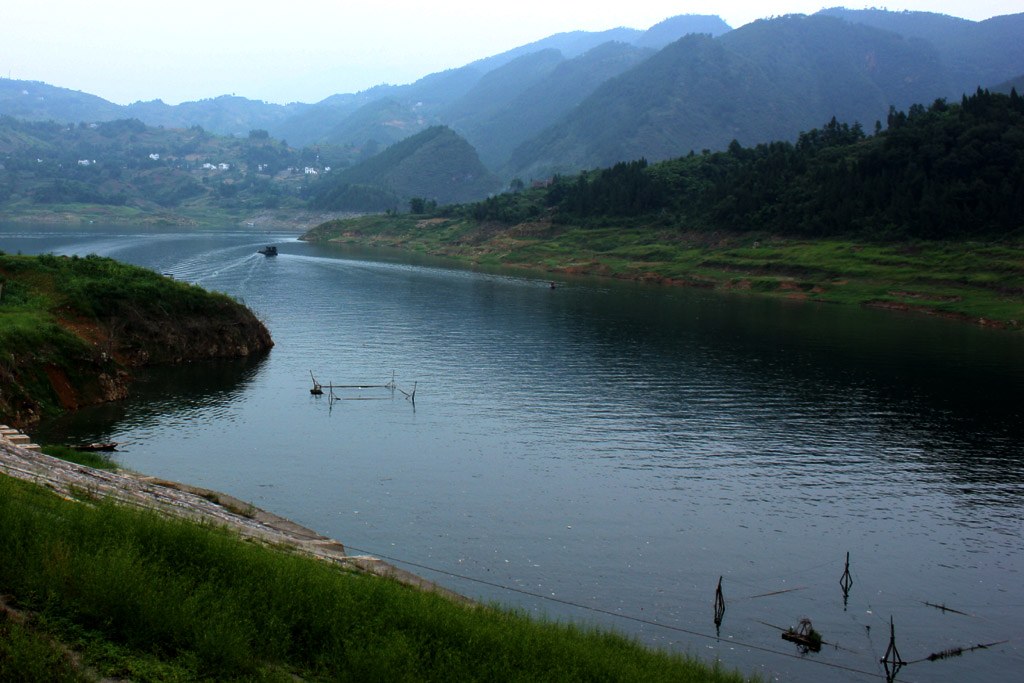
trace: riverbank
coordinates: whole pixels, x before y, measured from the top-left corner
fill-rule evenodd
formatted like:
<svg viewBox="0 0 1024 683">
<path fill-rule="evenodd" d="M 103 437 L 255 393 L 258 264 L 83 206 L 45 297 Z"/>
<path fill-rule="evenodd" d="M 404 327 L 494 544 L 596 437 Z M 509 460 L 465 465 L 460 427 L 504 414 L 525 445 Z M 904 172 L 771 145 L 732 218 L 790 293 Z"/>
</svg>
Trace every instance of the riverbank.
<svg viewBox="0 0 1024 683">
<path fill-rule="evenodd" d="M 36 444 L 23 445 L 0 433 L 0 473 L 41 487 L 66 500 L 78 500 L 85 496 L 87 500 L 114 502 L 134 508 L 154 511 L 164 516 L 225 527 L 241 538 L 262 543 L 396 580 L 406 585 L 437 593 L 457 602 L 473 604 L 466 598 L 374 557 L 348 555 L 341 543 L 300 525 L 221 492 L 169 481 L 117 468 L 97 468 L 50 456 L 40 451 Z"/>
<path fill-rule="evenodd" d="M 226 295 L 213 293 L 154 272 L 101 257 L 12 256 L 0 253 L 0 377 L 4 389 L 0 393 L 0 419 L 20 429 L 61 412 L 126 397 L 133 367 L 262 354 L 274 345 L 268 330 L 252 312 Z"/>
<path fill-rule="evenodd" d="M 652 651 L 613 634 L 539 620 L 495 607 L 480 606 L 373 558 L 347 556 L 342 544 L 225 495 L 130 473 L 101 471 L 29 452 L 0 440 L 0 496 L 0 677 L 33 669 L 37 680 L 365 680 L 475 680 L 742 681 L 741 677 L 678 655 Z"/>
<path fill-rule="evenodd" d="M 4 222 L 24 224 L 87 225 L 130 225 L 153 229 L 166 228 L 219 228 L 230 226 L 260 230 L 308 230 L 325 222 L 356 217 L 362 214 L 346 211 L 315 211 L 297 208 L 260 210 L 255 212 L 247 211 L 230 211 L 214 207 L 180 208 L 172 210 L 159 207 L 145 208 L 91 204 L 38 205 L 26 202 L 21 204 L 4 206 L 0 213 L 0 217 Z"/>
<path fill-rule="evenodd" d="M 379 215 L 327 222 L 302 235 L 303 240 L 394 247 L 486 265 L 524 268 L 555 274 L 599 276 L 676 286 L 688 286 L 814 302 L 875 307 L 939 316 L 987 326 L 1013 330 L 1024 328 L 1024 245 L 965 242 L 908 241 L 891 243 L 828 239 L 810 240 L 773 235 L 685 232 L 634 224 L 591 226 L 560 224 L 543 221 L 507 225 L 463 219 L 403 215 Z"/>
</svg>

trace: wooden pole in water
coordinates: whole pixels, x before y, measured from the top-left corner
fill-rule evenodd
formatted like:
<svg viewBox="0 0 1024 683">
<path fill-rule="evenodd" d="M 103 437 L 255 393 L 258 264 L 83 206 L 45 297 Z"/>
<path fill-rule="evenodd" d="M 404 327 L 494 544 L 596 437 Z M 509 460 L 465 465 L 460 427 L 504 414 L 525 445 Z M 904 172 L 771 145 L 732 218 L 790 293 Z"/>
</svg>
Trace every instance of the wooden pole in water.
<svg viewBox="0 0 1024 683">
<path fill-rule="evenodd" d="M 885 654 L 881 661 L 884 665 L 889 678 L 895 677 L 896 672 L 905 664 L 898 652 L 895 642 L 894 627 L 894 622 L 892 616 L 890 616 L 890 641 Z M 891 675 L 889 671 L 891 665 L 892 669 Z"/>
<path fill-rule="evenodd" d="M 844 572 L 840 580 L 840 584 L 843 590 L 844 608 L 844 612 L 847 606 L 848 598 L 850 589 L 853 583 L 852 577 L 849 571 L 849 560 L 850 554 L 847 552 Z"/>
<path fill-rule="evenodd" d="M 716 626 L 716 635 L 723 621 L 725 610 L 725 603 L 722 588 L 722 575 L 720 577 L 715 595 L 714 608 L 715 609 L 714 622 Z"/>
</svg>

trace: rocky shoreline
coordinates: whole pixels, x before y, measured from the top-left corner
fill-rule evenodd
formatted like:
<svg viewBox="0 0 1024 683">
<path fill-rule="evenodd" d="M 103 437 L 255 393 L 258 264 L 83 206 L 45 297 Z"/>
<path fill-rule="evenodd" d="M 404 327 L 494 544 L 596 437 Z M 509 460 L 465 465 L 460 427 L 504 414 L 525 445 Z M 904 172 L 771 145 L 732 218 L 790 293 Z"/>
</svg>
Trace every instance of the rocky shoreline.
<svg viewBox="0 0 1024 683">
<path fill-rule="evenodd" d="M 38 485 L 65 499 L 83 502 L 106 500 L 156 512 L 163 515 L 226 527 L 241 538 L 297 552 L 353 570 L 361 571 L 392 579 L 419 589 L 438 593 L 460 603 L 473 604 L 472 600 L 372 556 L 347 554 L 342 543 L 223 493 L 122 470 L 110 471 L 97 469 L 61 460 L 17 445 L 0 435 L 0 473 Z"/>
</svg>

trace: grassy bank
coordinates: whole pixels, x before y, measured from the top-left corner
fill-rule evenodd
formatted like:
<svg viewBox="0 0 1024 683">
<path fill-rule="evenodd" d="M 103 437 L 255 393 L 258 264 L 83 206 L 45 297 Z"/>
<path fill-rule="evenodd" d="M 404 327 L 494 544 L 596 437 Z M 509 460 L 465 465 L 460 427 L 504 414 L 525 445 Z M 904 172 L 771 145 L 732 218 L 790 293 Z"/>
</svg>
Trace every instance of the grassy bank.
<svg viewBox="0 0 1024 683">
<path fill-rule="evenodd" d="M 142 208 L 135 206 L 118 206 L 82 203 L 56 203 L 40 204 L 25 200 L 7 204 L 3 208 L 3 221 L 23 223 L 70 223 L 127 224 L 156 227 L 174 227 L 213 228 L 228 225 L 240 225 L 248 221 L 254 211 L 247 209 L 233 209 L 201 204 L 179 206 L 172 208 L 153 206 Z"/>
<path fill-rule="evenodd" d="M 42 417 L 126 395 L 129 368 L 142 365 L 247 355 L 264 351 L 273 345 L 268 332 L 250 311 L 227 296 L 206 291 L 144 269 L 98 257 L 15 256 L 0 254 L 0 420 L 20 428 Z"/>
<path fill-rule="evenodd" d="M 829 303 L 861 305 L 916 311 L 1011 329 L 1024 327 L 1024 245 L 966 242 L 910 241 L 887 243 L 831 239 L 808 240 L 746 233 L 690 233 L 624 221 L 597 226 L 586 226 L 531 222 L 511 226 L 478 222 L 468 218 L 432 218 L 378 215 L 327 223 L 305 234 L 304 239 L 392 246 L 489 265 L 522 267 L 554 273 L 587 274 L 677 285 L 694 286 Z"/>
<path fill-rule="evenodd" d="M 241 541 L 224 530 L 108 504 L 85 504 L 63 500 L 35 486 L 0 476 L 0 594 L 12 596 L 18 618 L 0 615 L 0 677 L 4 680 L 76 680 L 82 670 L 139 681 L 250 680 L 324 680 L 450 681 L 537 680 L 568 681 L 740 681 L 740 676 L 723 674 L 676 655 L 652 652 L 616 635 L 534 620 L 522 614 L 491 607 L 468 607 L 380 578 L 346 571 L 325 563 Z"/>
<path fill-rule="evenodd" d="M 55 458 L 101 470 L 118 470 L 118 464 L 105 452 L 79 450 L 71 447 L 56 445 L 47 445 L 42 448 L 42 452 Z"/>
<path fill-rule="evenodd" d="M 40 205 L 27 201 L 4 205 L 0 212 L 3 222 L 30 224 L 76 224 L 104 226 L 129 224 L 156 230 L 167 228 L 222 229 L 228 227 L 251 227 L 260 230 L 269 229 L 287 231 L 305 230 L 329 220 L 358 214 L 350 211 L 315 211 L 300 207 L 269 209 L 238 208 L 234 209 L 202 205 L 177 207 L 173 209 L 153 208 L 142 209 L 135 207 L 77 203 Z"/>
</svg>

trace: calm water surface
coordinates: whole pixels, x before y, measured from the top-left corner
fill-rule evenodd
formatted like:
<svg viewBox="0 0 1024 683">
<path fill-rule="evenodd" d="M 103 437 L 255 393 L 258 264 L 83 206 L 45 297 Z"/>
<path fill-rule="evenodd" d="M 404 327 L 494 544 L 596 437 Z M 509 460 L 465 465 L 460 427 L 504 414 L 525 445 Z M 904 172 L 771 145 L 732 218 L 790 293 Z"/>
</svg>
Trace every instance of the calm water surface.
<svg viewBox="0 0 1024 683">
<path fill-rule="evenodd" d="M 943 661 L 915 663 L 900 671 L 897 681 L 1014 680 L 1024 666 L 1024 447 L 1024 337 L 928 318 L 585 279 L 559 280 L 555 291 L 540 277 L 457 268 L 407 255 L 300 243 L 291 235 L 232 231 L 156 232 L 133 228 L 65 228 L 0 224 L 0 250 L 108 255 L 239 297 L 265 320 L 278 345 L 262 360 L 197 365 L 142 373 L 130 401 L 79 413 L 40 428 L 39 440 L 118 440 L 121 463 L 134 469 L 231 493 L 339 539 L 351 549 L 411 562 L 410 569 L 466 595 L 633 634 L 649 644 L 693 653 L 774 681 L 872 680 L 880 675 L 892 615 L 902 658 L 913 661 L 946 649 L 1009 640 L 1006 644 Z M 309 396 L 310 370 L 325 384 L 384 384 L 394 376 L 400 388 L 417 391 L 415 405 L 386 389 L 343 390 L 341 402 Z M 802 656 L 779 633 L 804 617 L 834 646 Z M 720 575 L 728 606 L 718 639 L 713 621 L 713 594 Z M 854 583 L 846 605 L 839 583 L 848 551 Z M 254 253 L 268 242 L 279 246 L 277 259 Z"/>
</svg>

